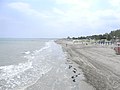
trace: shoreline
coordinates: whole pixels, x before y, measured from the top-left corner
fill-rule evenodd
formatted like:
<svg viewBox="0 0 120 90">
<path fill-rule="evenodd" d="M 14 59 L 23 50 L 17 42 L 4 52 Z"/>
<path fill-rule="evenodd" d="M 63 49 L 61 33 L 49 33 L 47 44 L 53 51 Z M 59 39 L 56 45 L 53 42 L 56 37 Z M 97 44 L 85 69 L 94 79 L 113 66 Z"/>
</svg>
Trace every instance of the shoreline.
<svg viewBox="0 0 120 90">
<path fill-rule="evenodd" d="M 74 62 L 79 65 L 78 67 L 82 70 L 86 79 L 86 82 L 90 84 L 98 90 L 120 90 L 120 70 L 119 72 L 120 66 L 120 62 L 119 60 L 120 56 L 115 54 L 114 50 L 112 48 L 105 46 L 105 47 L 97 45 L 90 44 L 90 45 L 77 44 L 73 44 L 72 41 L 69 41 L 61 39 L 62 40 L 57 40 L 56 43 L 61 45 L 63 49 L 64 52 L 67 52 L 67 57 Z"/>
<path fill-rule="evenodd" d="M 60 61 L 61 63 L 57 63 L 59 62 L 55 63 L 58 64 L 57 68 L 55 64 L 55 66 L 52 70 L 45 74 L 40 78 L 33 84 L 28 86 L 28 87 L 25 88 L 25 90 L 30 90 L 34 89 L 39 90 L 45 89 L 46 90 L 51 90 L 52 87 L 52 90 L 69 90 L 67 89 L 71 90 L 72 88 L 76 90 L 82 89 L 83 90 L 95 90 L 95 88 L 89 84 L 85 82 L 85 78 L 81 69 L 79 69 L 77 64 L 72 61 L 70 61 L 67 57 L 66 59 L 66 55 L 64 52 L 65 56 L 65 60 L 63 57 L 64 60 L 62 60 L 62 63 L 60 59 Z M 62 86 L 61 85 L 65 87 L 60 87 L 58 86 Z M 72 71 L 76 70 L 75 71 L 75 72 Z M 59 46 L 61 47 L 60 44 Z M 74 78 L 71 77 L 73 76 Z"/>
</svg>

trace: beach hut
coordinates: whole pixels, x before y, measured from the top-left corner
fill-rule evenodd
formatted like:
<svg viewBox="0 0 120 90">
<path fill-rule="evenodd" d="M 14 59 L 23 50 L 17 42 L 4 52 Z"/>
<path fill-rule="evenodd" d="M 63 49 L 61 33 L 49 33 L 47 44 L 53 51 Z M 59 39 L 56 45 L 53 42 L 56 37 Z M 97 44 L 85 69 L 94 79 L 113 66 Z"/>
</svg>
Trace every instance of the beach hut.
<svg viewBox="0 0 120 90">
<path fill-rule="evenodd" d="M 115 47 L 114 50 L 115 50 L 117 55 L 120 55 L 120 42 L 117 42 Z"/>
</svg>

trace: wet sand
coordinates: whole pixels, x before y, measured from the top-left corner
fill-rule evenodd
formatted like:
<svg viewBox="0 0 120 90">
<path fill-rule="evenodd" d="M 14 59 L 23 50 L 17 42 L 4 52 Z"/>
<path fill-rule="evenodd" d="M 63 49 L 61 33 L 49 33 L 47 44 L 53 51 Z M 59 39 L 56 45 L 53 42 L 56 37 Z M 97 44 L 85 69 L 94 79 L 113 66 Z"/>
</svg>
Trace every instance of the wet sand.
<svg viewBox="0 0 120 90">
<path fill-rule="evenodd" d="M 31 85 L 26 87 L 25 90 L 95 90 L 95 88 L 91 85 L 85 82 L 86 80 L 85 75 L 84 77 L 83 71 L 79 68 L 77 64 L 68 58 L 66 52 L 62 53 L 64 54 L 64 58 L 61 57 L 63 56 L 59 57 L 55 57 L 57 58 L 61 58 L 58 60 L 55 59 L 50 61 L 51 64 L 52 62 L 52 69 L 48 72 L 43 74 L 36 82 Z M 61 47 L 60 44 L 59 46 Z M 61 49 L 62 51 L 62 48 Z"/>
<path fill-rule="evenodd" d="M 73 42 L 72 41 L 62 40 L 57 40 L 56 43 L 60 44 L 63 48 L 64 51 L 68 53 L 67 54 L 68 59 L 76 63 L 80 69 L 82 69 L 83 72 L 85 76 L 86 80 L 86 82 L 90 84 L 98 90 L 120 90 L 120 55 L 116 55 L 115 51 L 113 50 L 112 46 L 104 46 L 92 44 L 84 45 L 86 44 L 73 44 Z"/>
<path fill-rule="evenodd" d="M 74 66 L 72 62 L 72 66 L 73 67 L 69 68 L 69 65 L 71 65 L 70 63 L 66 69 L 65 67 L 65 70 L 60 69 L 61 68 L 57 69 L 54 69 L 41 77 L 37 82 L 32 85 L 28 86 L 25 90 L 94 90 L 96 89 L 89 84 L 84 81 L 85 79 L 82 72 L 78 70 L 80 69 L 76 68 L 77 72 L 75 73 L 73 72 L 74 68 L 75 67 L 76 67 L 74 63 Z M 76 75 L 77 75 L 79 76 L 76 77 Z M 67 61 L 66 63 L 68 64 Z M 74 78 L 71 77 L 73 77 L 74 75 Z M 66 70 L 67 69 L 67 72 Z"/>
</svg>

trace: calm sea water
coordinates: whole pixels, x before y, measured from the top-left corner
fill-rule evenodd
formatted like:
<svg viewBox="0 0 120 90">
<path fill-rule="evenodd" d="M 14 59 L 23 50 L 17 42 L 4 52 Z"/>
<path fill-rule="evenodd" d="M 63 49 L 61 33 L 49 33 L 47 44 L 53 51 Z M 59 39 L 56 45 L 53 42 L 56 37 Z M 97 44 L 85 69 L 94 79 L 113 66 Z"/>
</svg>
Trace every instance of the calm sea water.
<svg viewBox="0 0 120 90">
<path fill-rule="evenodd" d="M 38 79 L 38 77 L 44 73 L 48 72 L 49 71 L 51 67 L 46 60 L 47 60 L 51 59 L 50 55 L 51 49 L 54 44 L 54 42 L 50 39 L 0 39 L 0 90 L 15 90 L 19 87 L 23 87 L 30 84 L 34 81 Z"/>
<path fill-rule="evenodd" d="M 46 42 L 47 42 L 51 39 L 0 39 L 0 66 L 5 65 L 17 64 L 21 62 L 25 62 L 27 60 L 24 56 L 24 55 L 29 54 L 36 50 L 38 50 L 45 46 Z"/>
<path fill-rule="evenodd" d="M 0 39 L 0 90 L 92 90 L 94 89 L 90 89 L 89 85 L 86 86 L 86 83 L 80 82 L 84 79 L 85 79 L 82 71 L 81 70 L 77 70 L 76 73 L 73 73 L 73 71 L 75 67 L 73 65 L 73 68 L 69 69 L 69 62 L 66 61 L 66 56 L 65 52 L 62 51 L 62 47 L 61 46 L 56 44 L 53 40 L 49 39 Z M 78 75 L 79 73 L 79 76 L 77 76 L 75 82 L 72 81 L 74 80 L 70 77 Z"/>
</svg>

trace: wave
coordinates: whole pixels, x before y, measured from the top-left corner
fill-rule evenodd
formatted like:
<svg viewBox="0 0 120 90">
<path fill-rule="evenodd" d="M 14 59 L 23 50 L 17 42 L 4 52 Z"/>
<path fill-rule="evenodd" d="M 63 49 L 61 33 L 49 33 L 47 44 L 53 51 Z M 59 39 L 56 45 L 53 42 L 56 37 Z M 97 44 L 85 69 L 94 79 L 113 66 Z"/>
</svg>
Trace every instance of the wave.
<svg viewBox="0 0 120 90">
<path fill-rule="evenodd" d="M 24 63 L 20 63 L 17 65 L 1 66 L 0 69 L 0 90 L 11 90 L 22 87 L 32 84 L 34 82 L 39 79 L 42 75 L 46 73 L 52 69 L 52 64 L 50 64 L 51 60 L 55 55 L 51 52 L 54 52 L 55 48 L 55 43 L 52 41 L 48 41 L 50 42 L 46 42 L 45 46 L 39 50 L 36 50 L 32 52 L 28 51 L 25 52 L 25 54 L 24 59 L 25 57 L 28 61 Z"/>
<path fill-rule="evenodd" d="M 25 51 L 27 52 L 23 52 L 26 54 L 30 54 L 30 51 Z"/>
</svg>

